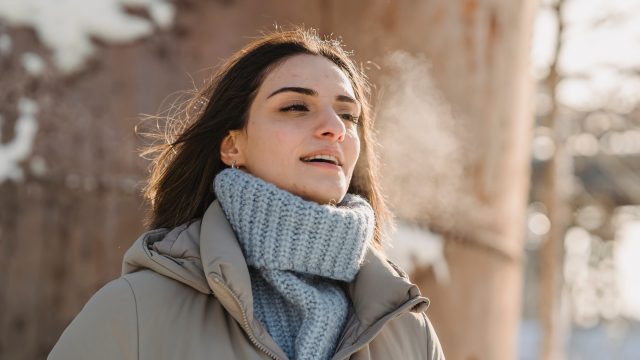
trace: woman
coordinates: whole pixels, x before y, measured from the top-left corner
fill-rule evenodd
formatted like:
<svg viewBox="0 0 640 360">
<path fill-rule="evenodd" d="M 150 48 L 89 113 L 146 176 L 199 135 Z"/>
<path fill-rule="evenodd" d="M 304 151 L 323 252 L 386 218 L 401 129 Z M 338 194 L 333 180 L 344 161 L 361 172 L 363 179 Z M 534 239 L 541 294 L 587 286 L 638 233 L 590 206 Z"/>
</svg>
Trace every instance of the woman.
<svg viewBox="0 0 640 360">
<path fill-rule="evenodd" d="M 312 31 L 297 29 L 272 33 L 259 38 L 228 59 L 205 88 L 185 107 L 181 121 L 172 125 L 177 135 L 158 148 L 145 196 L 151 204 L 150 231 L 142 235 L 125 255 L 122 276 L 98 291 L 62 335 L 48 359 L 445 359 L 434 331 L 424 312 L 429 303 L 401 270 L 383 256 L 381 231 L 388 216 L 378 185 L 366 78 L 335 40 L 322 40 Z"/>
</svg>

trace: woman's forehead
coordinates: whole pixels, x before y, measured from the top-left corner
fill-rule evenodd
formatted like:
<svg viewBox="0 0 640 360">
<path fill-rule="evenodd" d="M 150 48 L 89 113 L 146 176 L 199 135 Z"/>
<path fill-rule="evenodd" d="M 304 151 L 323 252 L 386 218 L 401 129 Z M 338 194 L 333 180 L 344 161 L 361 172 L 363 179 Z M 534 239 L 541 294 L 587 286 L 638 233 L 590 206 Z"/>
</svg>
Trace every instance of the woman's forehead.
<svg viewBox="0 0 640 360">
<path fill-rule="evenodd" d="M 269 94 L 278 88 L 287 87 L 303 87 L 312 89 L 318 92 L 320 96 L 350 95 L 351 97 L 355 97 L 355 95 L 349 79 L 341 69 L 330 60 L 321 56 L 304 54 L 292 57 L 288 59 L 282 64 L 269 73 L 261 87 L 260 92 Z"/>
</svg>

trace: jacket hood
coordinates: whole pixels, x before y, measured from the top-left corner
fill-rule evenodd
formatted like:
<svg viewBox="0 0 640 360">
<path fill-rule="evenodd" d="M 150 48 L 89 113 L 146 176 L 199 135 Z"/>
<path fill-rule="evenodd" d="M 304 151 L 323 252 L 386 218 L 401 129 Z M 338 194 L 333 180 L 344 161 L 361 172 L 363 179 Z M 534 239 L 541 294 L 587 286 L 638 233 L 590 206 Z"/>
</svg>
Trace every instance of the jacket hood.
<svg viewBox="0 0 640 360">
<path fill-rule="evenodd" d="M 158 229 L 144 233 L 125 254 L 123 262 L 122 275 L 148 269 L 187 285 L 202 293 L 215 295 L 228 312 L 241 324 L 246 324 L 257 338 L 271 348 L 281 351 L 253 314 L 253 299 L 248 267 L 237 239 L 217 200 L 209 207 L 202 220 L 180 226 L 172 230 Z M 346 284 L 346 292 L 353 305 L 352 311 L 354 316 L 350 316 L 338 348 L 344 343 L 352 343 L 379 321 L 405 305 L 410 305 L 411 312 L 423 312 L 429 305 L 428 299 L 422 297 L 416 285 L 412 284 L 403 272 L 372 247 L 368 246 L 364 262 L 354 280 Z M 286 358 L 283 352 L 279 357 Z"/>
</svg>

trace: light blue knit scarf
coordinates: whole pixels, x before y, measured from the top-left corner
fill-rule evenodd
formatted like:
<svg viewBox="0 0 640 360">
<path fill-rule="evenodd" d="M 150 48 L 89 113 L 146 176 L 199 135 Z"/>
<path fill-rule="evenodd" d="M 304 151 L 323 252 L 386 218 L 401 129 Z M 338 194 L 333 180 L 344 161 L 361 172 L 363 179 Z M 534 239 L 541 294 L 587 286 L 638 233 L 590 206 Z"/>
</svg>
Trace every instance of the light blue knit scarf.
<svg viewBox="0 0 640 360">
<path fill-rule="evenodd" d="M 337 281 L 350 281 L 354 279 L 364 258 L 367 242 L 373 237 L 374 215 L 371 206 L 362 198 L 348 193 L 338 206 L 322 205 L 304 200 L 265 181 L 236 169 L 226 169 L 217 175 L 214 181 L 214 190 L 224 212 L 235 232 L 249 267 L 254 301 L 254 314 L 291 360 L 330 359 L 345 324 L 348 310 L 348 300 Z"/>
</svg>

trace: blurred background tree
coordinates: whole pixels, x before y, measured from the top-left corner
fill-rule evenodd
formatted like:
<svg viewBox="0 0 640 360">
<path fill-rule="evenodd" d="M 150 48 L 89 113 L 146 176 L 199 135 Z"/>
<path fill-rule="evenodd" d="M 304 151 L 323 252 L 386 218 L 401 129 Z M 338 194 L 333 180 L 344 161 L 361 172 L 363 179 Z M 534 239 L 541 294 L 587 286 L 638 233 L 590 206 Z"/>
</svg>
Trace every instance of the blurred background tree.
<svg viewBox="0 0 640 360">
<path fill-rule="evenodd" d="M 539 342 L 534 340 L 540 359 L 580 358 L 585 359 L 633 359 L 640 349 L 635 345 L 640 338 L 637 321 L 640 307 L 640 297 L 635 289 L 640 273 L 635 257 L 639 254 L 638 210 L 640 183 L 638 160 L 640 141 L 638 110 L 640 83 L 637 69 L 640 64 L 640 50 L 637 43 L 640 3 L 636 1 L 606 1 L 546 0 L 541 2 L 535 23 L 532 58 L 532 73 L 539 81 L 536 99 L 536 124 L 532 146 L 533 164 L 531 203 L 528 208 L 528 233 L 525 239 L 526 256 L 529 260 L 525 274 L 525 286 L 524 329 L 536 328 L 541 337 Z M 536 354 L 530 354 L 522 359 L 536 359 Z"/>
</svg>

